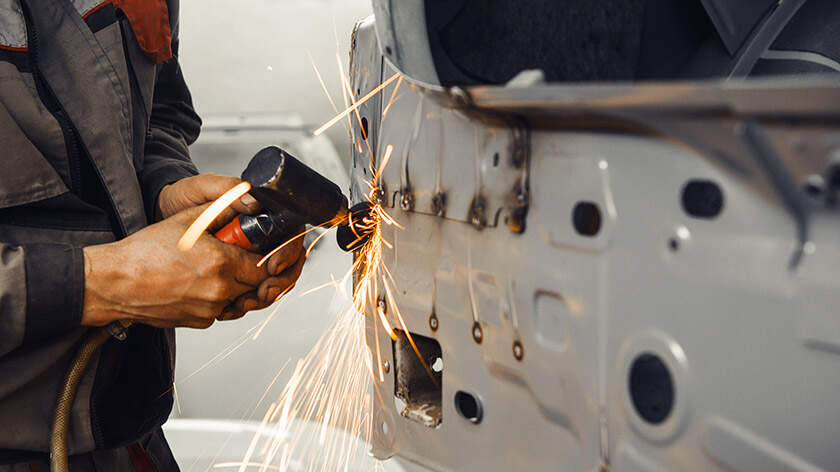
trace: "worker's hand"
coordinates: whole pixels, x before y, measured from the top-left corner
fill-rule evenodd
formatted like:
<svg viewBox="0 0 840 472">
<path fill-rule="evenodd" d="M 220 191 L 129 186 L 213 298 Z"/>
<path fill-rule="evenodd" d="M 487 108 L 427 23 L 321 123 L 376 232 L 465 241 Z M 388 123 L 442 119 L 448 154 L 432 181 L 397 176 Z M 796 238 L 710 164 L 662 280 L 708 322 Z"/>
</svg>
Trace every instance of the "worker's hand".
<svg viewBox="0 0 840 472">
<path fill-rule="evenodd" d="M 151 225 L 120 241 L 85 248 L 85 289 L 82 325 L 101 326 L 120 319 L 131 320 L 159 327 L 182 327 L 208 328 L 215 319 L 240 316 L 239 311 L 231 313 L 234 309 L 248 310 L 248 301 L 236 302 L 240 295 L 264 291 L 267 298 L 271 290 L 266 284 L 270 282 L 278 287 L 295 283 L 302 262 L 292 249 L 287 260 L 278 260 L 257 268 L 259 256 L 220 241 L 209 234 L 203 235 L 189 252 L 177 249 L 177 242 L 185 230 L 207 205 L 181 212 L 161 222 Z M 270 270 L 280 273 L 275 278 Z M 215 227 L 225 222 L 217 220 Z"/>
<path fill-rule="evenodd" d="M 238 319 L 248 311 L 265 308 L 291 289 L 299 276 L 303 263 L 302 239 L 293 242 L 270 258 L 266 265 L 271 276 L 254 290 L 247 293 L 230 304 L 219 318 L 221 320 Z M 206 173 L 180 180 L 163 188 L 158 197 L 159 216 L 164 218 L 196 206 L 211 202 L 242 181 L 234 177 L 222 176 L 211 173 Z M 217 218 L 216 223 L 225 223 L 239 213 L 253 214 L 260 210 L 261 206 L 252 196 L 246 194 L 233 204 Z"/>
<path fill-rule="evenodd" d="M 166 186 L 160 192 L 158 198 L 159 219 L 164 219 L 183 211 L 212 201 L 241 182 L 239 178 L 217 175 L 212 172 L 182 179 Z M 252 214 L 259 210 L 261 206 L 251 195 L 246 194 L 237 201 L 224 213 L 220 216 L 221 220 L 230 220 L 235 213 L 243 213 Z"/>
<path fill-rule="evenodd" d="M 248 311 L 265 308 L 277 301 L 294 287 L 301 273 L 305 259 L 305 252 L 303 248 L 303 238 L 298 238 L 287 245 L 270 257 L 265 266 L 271 276 L 263 282 L 255 289 L 244 294 L 228 307 L 218 320 L 231 320 L 240 318 Z"/>
</svg>

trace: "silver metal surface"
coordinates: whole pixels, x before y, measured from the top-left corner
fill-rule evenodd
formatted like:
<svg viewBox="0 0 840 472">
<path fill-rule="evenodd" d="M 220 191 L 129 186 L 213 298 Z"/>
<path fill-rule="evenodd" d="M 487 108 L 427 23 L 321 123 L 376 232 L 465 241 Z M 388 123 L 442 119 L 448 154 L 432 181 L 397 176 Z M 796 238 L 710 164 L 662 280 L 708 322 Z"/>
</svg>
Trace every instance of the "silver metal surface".
<svg viewBox="0 0 840 472">
<path fill-rule="evenodd" d="M 813 175 L 825 175 L 840 144 L 840 86 L 824 79 L 592 86 L 484 87 L 465 91 L 468 100 L 425 88 L 407 77 L 385 119 L 381 116 L 394 84 L 359 110 L 371 125 L 367 143 L 357 128 L 351 183 L 353 202 L 361 201 L 370 166 L 392 144 L 395 150 L 382 179 L 391 215 L 405 228 L 385 231 L 394 248 L 385 252 L 385 262 L 396 281 L 395 297 L 410 332 L 439 342 L 442 355 L 442 421 L 435 429 L 402 416 L 393 398 L 397 371 L 390 338 L 367 318 L 367 343 L 394 367 L 376 387 L 384 401 L 376 403 L 373 455 L 407 460 L 410 470 L 526 471 L 589 470 L 640 471 L 671 470 L 840 470 L 840 277 L 840 219 L 829 197 L 808 197 L 797 187 Z M 646 355 L 660 360 L 673 386 L 673 400 L 661 422 L 644 419 L 630 390 L 633 365 Z M 370 19 L 355 29 L 351 80 L 362 96 L 394 72 L 381 56 Z M 722 210 L 712 218 L 690 216 L 682 200 L 688 182 L 711 181 L 722 191 Z M 574 222 L 579 203 L 593 204 L 600 216 L 595 233 L 587 237 Z M 458 390 L 474 395 L 484 415 L 479 423 L 467 420 L 454 405 Z M 525 196 L 522 232 L 501 223 L 515 214 L 517 193 Z M 484 198 L 485 223 L 474 221 L 476 197 Z M 400 196 L 410 192 L 413 205 L 400 205 Z"/>
<path fill-rule="evenodd" d="M 376 49 L 399 70 L 410 76 L 415 80 L 431 85 L 439 84 L 438 76 L 435 68 L 426 27 L 425 14 L 425 2 L 421 0 L 372 0 L 373 10 L 378 20 L 375 26 L 378 42 Z"/>
</svg>

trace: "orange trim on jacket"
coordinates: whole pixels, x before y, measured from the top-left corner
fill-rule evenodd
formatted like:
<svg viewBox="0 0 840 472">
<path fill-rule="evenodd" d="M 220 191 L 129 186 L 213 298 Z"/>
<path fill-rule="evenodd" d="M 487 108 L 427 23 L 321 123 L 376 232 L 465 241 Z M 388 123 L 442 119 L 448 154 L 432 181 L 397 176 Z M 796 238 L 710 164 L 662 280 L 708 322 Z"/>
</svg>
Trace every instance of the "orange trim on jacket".
<svg viewBox="0 0 840 472">
<path fill-rule="evenodd" d="M 113 0 L 116 7 L 123 11 L 131 24 L 139 46 L 152 61 L 158 64 L 166 61 L 173 56 L 171 45 L 172 41 L 168 8 L 165 0 Z"/>
<path fill-rule="evenodd" d="M 24 52 L 28 51 L 28 47 L 16 47 L 4 45 L 0 44 L 0 49 L 15 52 Z"/>
</svg>

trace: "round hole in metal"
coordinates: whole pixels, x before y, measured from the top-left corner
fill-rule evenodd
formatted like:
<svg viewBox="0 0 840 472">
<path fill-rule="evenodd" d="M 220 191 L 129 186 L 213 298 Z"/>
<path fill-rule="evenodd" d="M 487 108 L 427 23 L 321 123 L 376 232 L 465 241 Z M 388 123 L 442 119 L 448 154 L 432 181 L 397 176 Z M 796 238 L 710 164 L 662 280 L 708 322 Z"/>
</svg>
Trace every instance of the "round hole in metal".
<svg viewBox="0 0 840 472">
<path fill-rule="evenodd" d="M 717 217 L 722 211 L 724 204 L 724 196 L 723 192 L 718 184 L 710 180 L 691 180 L 683 187 L 682 194 L 682 205 L 685 212 L 692 217 L 710 219 Z"/>
<path fill-rule="evenodd" d="M 481 422 L 483 415 L 483 409 L 480 400 L 474 394 L 461 390 L 459 390 L 455 395 L 454 399 L 456 411 L 464 418 L 475 424 L 477 424 Z"/>
<path fill-rule="evenodd" d="M 578 234 L 588 237 L 593 237 L 597 235 L 600 230 L 602 222 L 601 212 L 597 204 L 587 201 L 580 201 L 574 207 L 572 213 L 572 220 L 574 227 Z"/>
<path fill-rule="evenodd" d="M 638 356 L 632 363 L 629 374 L 629 390 L 632 403 L 639 416 L 647 422 L 653 424 L 660 424 L 666 420 L 671 412 L 675 399 L 675 392 L 672 375 L 660 357 L 654 354 L 646 353 Z"/>
</svg>

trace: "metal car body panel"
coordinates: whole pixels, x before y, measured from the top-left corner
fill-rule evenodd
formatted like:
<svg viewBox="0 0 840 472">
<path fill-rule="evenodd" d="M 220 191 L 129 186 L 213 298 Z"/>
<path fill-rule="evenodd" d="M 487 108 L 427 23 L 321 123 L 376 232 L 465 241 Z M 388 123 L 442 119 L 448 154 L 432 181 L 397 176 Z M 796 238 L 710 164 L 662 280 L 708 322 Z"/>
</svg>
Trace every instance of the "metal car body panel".
<svg viewBox="0 0 840 472">
<path fill-rule="evenodd" d="M 546 470 L 840 470 L 836 438 L 840 436 L 840 357 L 838 214 L 831 192 L 806 195 L 802 184 L 813 176 L 828 178 L 840 147 L 840 87 L 834 78 L 620 84 L 546 85 L 441 89 L 409 70 L 389 106 L 396 82 L 362 105 L 352 123 L 351 201 L 363 201 L 374 170 L 390 144 L 394 153 L 381 178 L 385 206 L 404 229 L 386 229 L 384 237 L 394 245 L 383 254 L 395 284 L 395 297 L 409 333 L 439 342 L 443 367 L 440 422 L 435 428 L 411 419 L 404 404 L 394 400 L 396 367 L 392 341 L 372 316 L 366 320 L 368 344 L 393 371 L 374 386 L 383 402 L 376 402 L 372 453 L 378 458 L 398 457 L 419 470 L 527 471 Z M 373 18 L 356 25 L 350 79 L 359 98 L 396 72 L 400 65 L 381 55 Z M 631 390 L 631 369 L 646 355 L 664 364 L 674 393 L 663 420 L 653 422 L 642 417 Z M 691 216 L 684 201 L 689 183 L 709 182 L 721 191 L 722 204 L 715 215 Z M 460 390 L 479 400 L 483 414 L 478 422 L 467 420 L 454 399 Z M 581 202 L 597 209 L 598 223 L 593 234 L 582 234 L 575 217 Z M 446 196 L 443 212 L 434 196 Z"/>
</svg>

